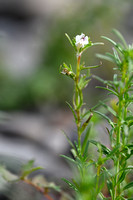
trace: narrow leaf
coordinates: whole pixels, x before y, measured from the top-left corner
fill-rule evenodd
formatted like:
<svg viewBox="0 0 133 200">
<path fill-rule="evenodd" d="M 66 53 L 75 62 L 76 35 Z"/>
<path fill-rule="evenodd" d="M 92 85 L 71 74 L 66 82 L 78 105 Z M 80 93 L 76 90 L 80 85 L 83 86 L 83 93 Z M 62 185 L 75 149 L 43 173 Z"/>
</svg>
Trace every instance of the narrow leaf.
<svg viewBox="0 0 133 200">
<path fill-rule="evenodd" d="M 74 145 L 73 144 L 70 139 L 64 131 L 62 131 L 62 132 L 66 138 L 68 142 L 73 149 L 75 149 Z"/>
<path fill-rule="evenodd" d="M 122 52 L 122 50 L 120 46 L 115 42 L 111 39 L 105 36 L 101 36 L 102 38 L 107 40 L 113 44 L 117 49 L 119 49 L 120 52 Z"/>
<path fill-rule="evenodd" d="M 79 99 L 79 105 L 77 106 L 77 110 L 80 109 L 83 104 L 83 95 L 82 91 L 78 86 L 79 97 L 80 101 Z"/>
<path fill-rule="evenodd" d="M 78 190 L 80 189 L 80 185 L 78 185 L 78 184 L 73 178 L 72 181 Z"/>
<path fill-rule="evenodd" d="M 108 117 L 104 114 L 98 111 L 94 111 L 92 112 L 96 113 L 100 115 L 109 122 L 109 123 L 114 129 L 114 124 L 109 117 Z"/>
<path fill-rule="evenodd" d="M 133 181 L 129 183 L 122 189 L 124 190 L 131 189 L 129 188 L 133 187 Z"/>
<path fill-rule="evenodd" d="M 106 55 L 107 56 L 111 58 L 113 62 L 117 64 L 118 62 L 118 61 L 115 56 L 115 55 L 110 54 L 112 53 L 107 52 Z"/>
<path fill-rule="evenodd" d="M 117 115 L 117 113 L 109 106 L 104 103 L 105 102 L 100 101 L 101 105 L 105 107 L 108 111 L 116 117 Z"/>
<path fill-rule="evenodd" d="M 107 160 L 113 157 L 115 153 L 119 150 L 120 146 L 121 145 L 117 145 L 107 156 L 105 159 L 106 160 Z"/>
<path fill-rule="evenodd" d="M 110 193 L 111 194 L 112 194 L 113 186 L 112 182 L 108 180 L 107 181 L 107 186 Z"/>
<path fill-rule="evenodd" d="M 102 149 L 102 152 L 106 155 L 110 154 L 111 150 L 104 145 L 97 141 L 93 140 L 89 140 L 89 142 L 97 146 L 99 143 Z"/>
<path fill-rule="evenodd" d="M 115 29 L 113 29 L 113 31 L 115 34 L 120 40 L 123 44 L 125 48 L 128 48 L 125 40 L 121 33 L 117 30 Z"/>
<path fill-rule="evenodd" d="M 22 171 L 27 171 L 31 169 L 32 167 L 33 169 L 34 164 L 34 160 L 29 160 L 27 163 L 22 166 Z"/>
<path fill-rule="evenodd" d="M 118 44 L 111 39 L 105 36 L 101 36 L 101 38 L 108 40 L 110 42 L 115 46 Z"/>
<path fill-rule="evenodd" d="M 117 185 L 121 183 L 125 178 L 125 177 L 128 172 L 124 171 L 119 178 L 118 183 L 117 181 Z"/>
<path fill-rule="evenodd" d="M 112 87 L 112 85 L 110 81 L 107 81 L 95 75 L 92 75 L 93 78 L 99 81 L 108 86 Z"/>
<path fill-rule="evenodd" d="M 106 60 L 112 62 L 114 62 L 114 59 L 112 57 L 105 55 L 100 54 L 96 54 L 97 57 L 101 59 Z"/>
<path fill-rule="evenodd" d="M 102 42 L 98 42 L 90 44 L 93 46 L 98 45 L 104 45 L 104 43 Z"/>
<path fill-rule="evenodd" d="M 87 142 L 89 138 L 91 127 L 92 129 L 92 122 L 88 127 L 86 131 L 84 139 L 82 145 L 82 154 L 84 152 Z"/>
<path fill-rule="evenodd" d="M 84 152 L 83 153 L 84 158 L 83 156 L 84 160 L 85 161 L 86 161 L 88 157 L 88 151 L 89 145 L 89 141 L 87 141 Z"/>
<path fill-rule="evenodd" d="M 61 179 L 68 184 L 70 188 L 71 188 L 75 191 L 78 192 L 78 191 L 75 185 L 66 179 L 64 178 Z"/>
<path fill-rule="evenodd" d="M 100 65 L 90 66 L 84 67 L 86 66 L 84 66 L 79 69 L 83 70 L 90 69 L 97 68 L 101 66 L 101 63 Z"/>
<path fill-rule="evenodd" d="M 20 178 L 20 179 L 24 179 L 25 177 L 29 175 L 33 172 L 44 168 L 42 167 L 34 167 L 36 168 L 32 168 L 29 170 L 22 172 L 22 174 Z"/>
<path fill-rule="evenodd" d="M 72 41 L 67 33 L 65 33 L 65 35 L 69 41 L 72 46 L 74 46 Z"/>
<path fill-rule="evenodd" d="M 71 162 L 76 163 L 75 160 L 69 157 L 64 155 L 59 155 L 62 157 L 66 159 Z"/>
<path fill-rule="evenodd" d="M 128 116 L 126 119 L 127 121 L 132 120 L 133 120 L 133 116 Z"/>
<path fill-rule="evenodd" d="M 119 67 L 121 65 L 121 61 L 117 52 L 114 48 L 113 50 L 116 62 L 116 63 Z"/>
<path fill-rule="evenodd" d="M 98 86 L 95 87 L 98 88 L 106 90 L 112 93 L 113 95 L 118 96 L 118 93 L 117 93 L 113 90 L 106 87 Z"/>
<path fill-rule="evenodd" d="M 77 118 L 74 110 L 71 105 L 67 102 L 66 102 L 69 107 L 71 110 L 75 119 L 76 122 L 77 120 Z"/>
<path fill-rule="evenodd" d="M 0 176 L 2 176 L 6 181 L 11 182 L 15 182 L 19 180 L 19 177 L 16 175 L 7 170 L 4 166 L 0 165 Z"/>
<path fill-rule="evenodd" d="M 101 199 L 102 200 L 107 200 L 107 199 L 102 193 L 101 191 L 99 194 L 99 196 Z"/>
</svg>

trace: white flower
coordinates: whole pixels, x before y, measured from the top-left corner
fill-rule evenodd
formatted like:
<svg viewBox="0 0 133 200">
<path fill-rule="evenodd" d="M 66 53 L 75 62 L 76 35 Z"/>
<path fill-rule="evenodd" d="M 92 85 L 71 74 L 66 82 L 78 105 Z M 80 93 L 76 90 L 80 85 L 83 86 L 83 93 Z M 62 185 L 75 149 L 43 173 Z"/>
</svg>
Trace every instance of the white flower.
<svg viewBox="0 0 133 200">
<path fill-rule="evenodd" d="M 81 35 L 77 35 L 75 39 L 76 39 L 76 43 L 75 44 L 77 48 L 78 51 L 80 48 L 85 48 L 83 47 L 89 43 L 88 38 L 88 36 L 84 36 L 86 35 L 82 33 Z"/>
</svg>

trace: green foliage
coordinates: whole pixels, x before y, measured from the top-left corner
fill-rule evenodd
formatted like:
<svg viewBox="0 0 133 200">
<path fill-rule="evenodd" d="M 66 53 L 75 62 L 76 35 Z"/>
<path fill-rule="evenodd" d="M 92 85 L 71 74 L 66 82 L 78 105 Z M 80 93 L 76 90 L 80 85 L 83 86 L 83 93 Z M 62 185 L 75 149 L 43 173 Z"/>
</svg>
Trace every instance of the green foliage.
<svg viewBox="0 0 133 200">
<path fill-rule="evenodd" d="M 103 89 L 109 92 L 108 94 L 111 98 L 105 101 L 101 101 L 95 106 L 87 111 L 83 111 L 84 102 L 83 101 L 83 95 L 82 91 L 91 80 L 90 73 L 81 74 L 82 68 L 91 69 L 80 64 L 82 53 L 88 48 L 88 44 L 84 46 L 84 37 L 83 33 L 79 42 L 82 47 L 79 52 L 76 38 L 72 40 L 67 36 L 70 42 L 76 51 L 77 53 L 77 66 L 75 74 L 72 70 L 75 75 L 73 79 L 75 88 L 73 99 L 73 106 L 68 104 L 74 116 L 77 129 L 77 140 L 73 144 L 67 136 L 67 138 L 72 148 L 73 158 L 62 156 L 69 161 L 72 162 L 78 175 L 76 176 L 70 181 L 63 179 L 75 192 L 75 196 L 77 200 L 96 199 L 109 199 L 105 197 L 108 195 L 112 200 L 129 199 L 133 197 L 130 191 L 133 186 L 133 181 L 128 180 L 128 176 L 133 172 L 133 168 L 130 164 L 130 160 L 133 153 L 133 146 L 130 141 L 131 128 L 133 124 L 132 110 L 128 107 L 132 104 L 133 100 L 132 96 L 133 76 L 133 46 L 127 45 L 122 35 L 117 30 L 113 30 L 117 37 L 119 38 L 120 42 L 116 42 L 109 38 L 104 36 L 102 37 L 113 45 L 113 54 L 107 52 L 105 56 L 98 54 L 98 57 L 113 62 L 115 66 L 114 68 L 119 73 L 115 73 L 112 81 L 104 80 L 97 76 L 92 76 L 104 85 L 97 88 Z M 107 121 L 110 126 L 107 130 L 110 140 L 110 148 L 107 147 L 100 142 L 95 140 L 90 140 L 89 137 L 92 124 L 90 119 L 96 114 L 97 114 Z M 97 158 L 91 159 L 89 153 L 89 147 L 91 143 L 97 147 Z M 103 107 L 107 112 L 103 112 L 97 107 Z M 108 194 L 104 194 L 103 190 L 105 186 L 109 189 L 105 192 Z M 70 71 L 73 68 L 69 68 L 64 65 L 63 71 L 65 67 Z M 111 166 L 108 168 L 108 162 L 111 162 Z M 92 42 L 90 46 L 92 46 Z"/>
<path fill-rule="evenodd" d="M 0 166 L 0 173 L 3 178 L 7 181 L 9 182 L 10 180 L 11 182 L 14 181 L 23 180 L 27 178 L 31 173 L 40 169 L 44 169 L 41 167 L 34 167 L 34 160 L 32 160 L 28 161 L 24 166 L 23 164 L 20 175 L 18 176 L 12 173 L 8 170 L 7 170 L 5 166 Z"/>
<path fill-rule="evenodd" d="M 30 160 L 27 164 L 23 165 L 22 168 L 20 179 L 24 180 L 22 179 L 24 179 L 33 172 L 39 170 L 40 169 L 44 169 L 41 167 L 34 167 L 34 160 Z"/>
<path fill-rule="evenodd" d="M 16 175 L 8 171 L 5 167 L 1 165 L 0 168 L 0 176 L 7 181 L 10 182 L 14 181 L 18 181 L 19 179 Z"/>
</svg>

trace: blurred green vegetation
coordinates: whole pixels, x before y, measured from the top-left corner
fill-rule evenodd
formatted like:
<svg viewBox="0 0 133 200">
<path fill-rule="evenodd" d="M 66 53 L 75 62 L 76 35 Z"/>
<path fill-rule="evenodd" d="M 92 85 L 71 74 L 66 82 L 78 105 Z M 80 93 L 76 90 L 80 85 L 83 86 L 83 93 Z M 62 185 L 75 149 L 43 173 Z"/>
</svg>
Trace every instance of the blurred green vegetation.
<svg viewBox="0 0 133 200">
<path fill-rule="evenodd" d="M 47 41 L 44 45 L 44 54 L 42 51 L 42 61 L 34 74 L 31 75 L 28 79 L 14 80 L 10 76 L 3 68 L 0 73 L 0 108 L 8 110 L 15 109 L 20 109 L 35 108 L 41 104 L 48 103 L 64 105 L 64 101 L 71 101 L 71 93 L 73 89 L 70 81 L 59 74 L 59 67 L 63 62 L 70 63 L 74 66 L 76 57 L 74 57 L 74 51 L 71 46 L 68 42 L 65 36 L 66 31 L 70 37 L 74 37 L 82 32 L 90 36 L 91 40 L 95 42 L 99 42 L 103 40 L 99 37 L 102 35 L 105 35 L 113 39 L 113 37 L 110 33 L 113 27 L 120 30 L 120 31 L 124 29 L 124 20 L 127 13 L 130 8 L 132 1 L 119 0 L 101 0 L 99 1 L 95 0 L 91 1 L 87 0 L 84 0 L 78 4 L 80 5 L 75 5 L 75 9 L 66 16 L 53 19 L 53 22 L 49 29 L 49 35 Z M 86 65 L 94 65 L 99 63 L 99 60 L 95 58 L 95 53 L 103 53 L 107 50 L 108 43 L 104 46 L 97 46 L 90 49 L 84 58 Z M 94 90 L 95 84 L 100 85 L 93 80 L 91 83 L 91 87 L 88 92 L 88 87 L 85 91 L 85 97 L 88 103 L 94 104 L 100 98 L 99 93 L 102 97 L 101 90 L 96 89 Z M 93 70 L 92 73 L 97 74 L 104 78 L 108 79 L 112 78 L 112 67 L 108 62 L 104 62 L 102 67 L 97 70 Z M 89 94 L 91 91 L 91 99 L 89 99 Z"/>
</svg>

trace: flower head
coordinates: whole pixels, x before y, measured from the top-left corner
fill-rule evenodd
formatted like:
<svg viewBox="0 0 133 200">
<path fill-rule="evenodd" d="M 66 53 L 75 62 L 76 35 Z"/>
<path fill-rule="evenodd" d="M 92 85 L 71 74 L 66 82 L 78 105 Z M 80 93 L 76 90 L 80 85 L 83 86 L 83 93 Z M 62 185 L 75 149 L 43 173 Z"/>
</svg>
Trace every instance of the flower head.
<svg viewBox="0 0 133 200">
<path fill-rule="evenodd" d="M 77 48 L 78 52 L 80 48 L 84 48 L 86 44 L 87 45 L 89 42 L 88 36 L 84 36 L 86 35 L 82 33 L 81 35 L 77 35 L 75 38 L 76 40 L 75 44 Z"/>
</svg>

